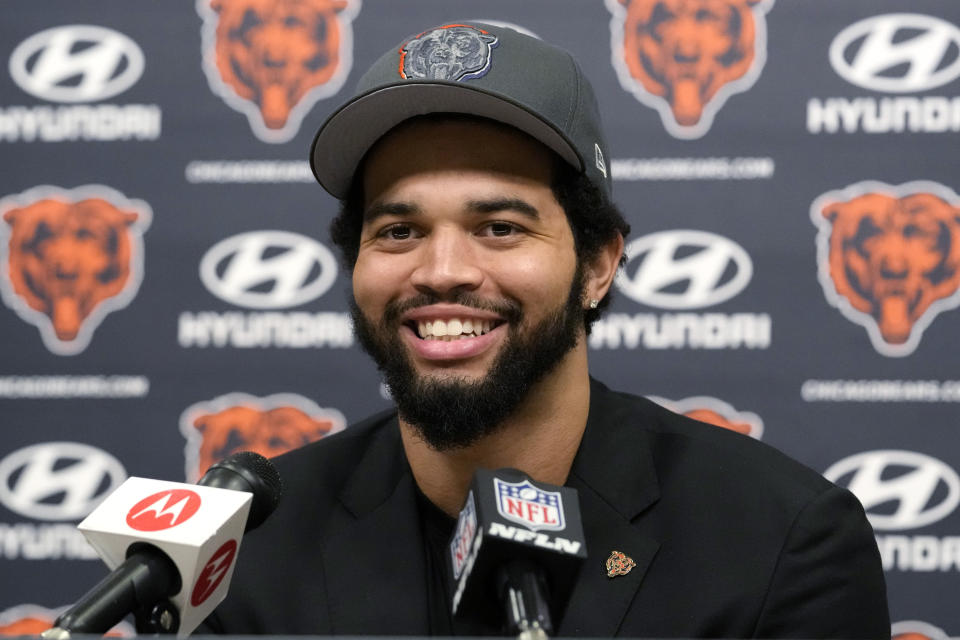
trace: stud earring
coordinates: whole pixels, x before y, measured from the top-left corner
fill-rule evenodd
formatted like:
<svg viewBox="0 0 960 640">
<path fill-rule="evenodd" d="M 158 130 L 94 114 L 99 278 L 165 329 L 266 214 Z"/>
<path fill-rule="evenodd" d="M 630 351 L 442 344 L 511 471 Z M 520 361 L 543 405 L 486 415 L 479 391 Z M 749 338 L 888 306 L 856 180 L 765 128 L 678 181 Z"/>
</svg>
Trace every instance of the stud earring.
<svg viewBox="0 0 960 640">
<path fill-rule="evenodd" d="M 599 300 L 595 299 L 591 299 L 589 303 L 589 308 L 592 309 L 597 309 L 599 304 Z"/>
</svg>

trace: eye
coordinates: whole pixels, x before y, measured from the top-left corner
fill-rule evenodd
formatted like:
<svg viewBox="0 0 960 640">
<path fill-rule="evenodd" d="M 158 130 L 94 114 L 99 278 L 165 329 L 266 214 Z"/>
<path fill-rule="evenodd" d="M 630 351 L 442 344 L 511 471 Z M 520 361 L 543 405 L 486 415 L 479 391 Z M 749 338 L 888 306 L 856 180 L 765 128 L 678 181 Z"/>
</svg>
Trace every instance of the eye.
<svg viewBox="0 0 960 640">
<path fill-rule="evenodd" d="M 862 241 L 875 236 L 880 235 L 884 232 L 873 220 L 872 216 L 868 214 L 859 222 L 856 234 L 856 238 Z"/>
<path fill-rule="evenodd" d="M 699 9 L 695 15 L 695 20 L 698 22 L 705 22 L 717 20 L 717 16 L 708 10 L 704 9 Z"/>
<path fill-rule="evenodd" d="M 484 235 L 496 237 L 507 237 L 516 234 L 519 230 L 517 226 L 508 222 L 496 221 L 485 225 L 481 231 L 481 235 Z"/>
<path fill-rule="evenodd" d="M 392 240 L 400 241 L 410 239 L 413 235 L 413 230 L 409 224 L 397 223 L 388 226 L 378 232 L 377 237 Z"/>
</svg>

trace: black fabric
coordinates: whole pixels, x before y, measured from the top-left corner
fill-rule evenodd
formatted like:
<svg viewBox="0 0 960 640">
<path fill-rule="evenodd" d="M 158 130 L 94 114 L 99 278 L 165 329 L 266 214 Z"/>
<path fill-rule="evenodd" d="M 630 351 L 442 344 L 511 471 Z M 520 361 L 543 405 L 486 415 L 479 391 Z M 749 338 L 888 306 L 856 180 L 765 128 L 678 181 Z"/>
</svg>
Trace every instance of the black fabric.
<svg viewBox="0 0 960 640">
<path fill-rule="evenodd" d="M 429 611 L 429 635 L 453 635 L 448 592 L 449 584 L 444 559 L 444 550 L 457 522 L 448 516 L 432 503 L 421 491 L 417 489 L 416 494 L 424 541 L 424 553 L 426 565 L 427 596 Z"/>
<path fill-rule="evenodd" d="M 750 438 L 678 416 L 642 398 L 613 392 L 593 381 L 588 423 L 567 483 L 578 490 L 589 554 L 559 625 L 557 636 L 890 638 L 884 579 L 873 534 L 856 497 L 768 446 Z M 395 414 L 381 414 L 321 441 L 275 459 L 288 491 L 275 515 L 243 541 L 229 597 L 198 632 L 306 634 L 428 635 L 431 631 L 429 574 L 414 481 L 403 454 Z M 614 549 L 636 561 L 630 574 L 609 579 L 603 564 Z"/>
<path fill-rule="evenodd" d="M 450 540 L 456 525 L 456 520 L 450 517 L 432 503 L 421 491 L 416 490 L 417 500 L 424 540 L 426 566 L 427 596 L 429 605 L 430 635 L 480 636 L 499 635 L 503 612 L 492 594 L 486 606 L 472 611 L 465 615 L 462 608 L 457 616 L 451 615 L 451 597 L 453 578 L 447 561 Z"/>
</svg>

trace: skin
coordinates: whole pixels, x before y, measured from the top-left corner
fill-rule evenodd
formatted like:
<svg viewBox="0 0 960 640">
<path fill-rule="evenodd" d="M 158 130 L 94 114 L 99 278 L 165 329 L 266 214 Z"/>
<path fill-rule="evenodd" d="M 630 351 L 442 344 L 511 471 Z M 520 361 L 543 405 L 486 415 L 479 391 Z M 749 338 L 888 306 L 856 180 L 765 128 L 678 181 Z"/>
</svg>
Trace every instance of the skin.
<svg viewBox="0 0 960 640">
<path fill-rule="evenodd" d="M 435 296 L 438 302 L 406 311 L 398 334 L 418 374 L 443 379 L 457 378 L 478 379 L 485 376 L 507 336 L 507 321 L 495 313 L 449 302 L 456 293 L 465 292 L 484 302 L 520 304 L 523 314 L 521 332 L 564 304 L 570 290 L 577 264 L 572 230 L 550 187 L 553 159 L 550 151 L 519 131 L 484 121 L 454 120 L 407 123 L 384 137 L 370 153 L 364 167 L 365 218 L 353 280 L 354 297 L 365 318 L 378 323 L 388 303 L 401 303 L 423 294 Z M 544 380 L 532 386 L 526 398 L 500 429 L 470 447 L 440 452 L 426 445 L 412 426 L 400 420 L 401 439 L 416 481 L 427 498 L 451 516 L 458 515 L 475 468 L 517 467 L 539 481 L 564 484 L 585 427 L 589 403 L 589 384 L 585 333 L 581 326 L 578 344 Z M 454 318 L 487 319 L 502 323 L 486 335 L 449 342 L 423 340 L 405 323 Z M 594 259 L 584 264 L 585 282 L 584 306 L 604 296 L 612 283 L 624 242 L 619 235 Z"/>
</svg>

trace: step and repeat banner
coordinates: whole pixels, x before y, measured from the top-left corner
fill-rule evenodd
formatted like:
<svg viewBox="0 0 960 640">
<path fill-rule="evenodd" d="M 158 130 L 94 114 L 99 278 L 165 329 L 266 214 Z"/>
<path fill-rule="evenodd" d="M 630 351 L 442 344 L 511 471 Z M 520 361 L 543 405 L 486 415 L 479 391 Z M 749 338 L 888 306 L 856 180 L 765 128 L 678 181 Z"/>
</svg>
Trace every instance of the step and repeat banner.
<svg viewBox="0 0 960 640">
<path fill-rule="evenodd" d="M 764 440 L 855 492 L 870 515 L 887 575 L 894 635 L 937 639 L 960 634 L 960 475 L 960 176 L 957 157 L 960 122 L 960 4 L 927 0 L 487 0 L 209 0 L 170 2 L 9 0 L 0 9 L 0 572 L 0 633 L 29 633 L 42 627 L 105 573 L 74 525 L 129 475 L 193 482 L 211 462 L 241 448 L 276 454 L 346 428 L 352 422 L 390 405 L 374 367 L 356 345 L 347 309 L 349 281 L 326 234 L 338 204 L 313 182 L 306 159 L 314 131 L 377 56 L 409 35 L 459 18 L 506 22 L 573 51 L 595 85 L 608 134 L 615 196 L 633 227 L 616 301 L 588 338 L 593 373 L 613 388 L 643 394 L 675 410 Z"/>
</svg>

